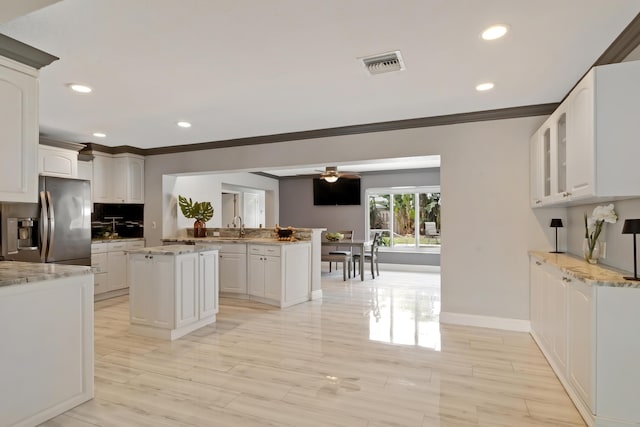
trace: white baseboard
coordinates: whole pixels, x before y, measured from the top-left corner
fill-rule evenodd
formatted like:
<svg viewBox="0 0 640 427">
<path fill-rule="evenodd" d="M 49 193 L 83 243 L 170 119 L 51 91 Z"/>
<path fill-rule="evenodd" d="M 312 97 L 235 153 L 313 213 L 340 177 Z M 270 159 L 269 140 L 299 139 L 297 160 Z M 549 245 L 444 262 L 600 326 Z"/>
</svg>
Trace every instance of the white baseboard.
<svg viewBox="0 0 640 427">
<path fill-rule="evenodd" d="M 440 312 L 440 323 L 478 327 L 515 331 L 522 332 L 530 332 L 531 328 L 530 321 L 517 319 L 505 318 L 467 314 L 446 312 Z"/>
<path fill-rule="evenodd" d="M 323 293 L 322 289 L 318 289 L 320 290 L 315 290 L 311 292 L 311 296 L 310 300 L 315 300 L 322 299 L 323 295 Z"/>
<path fill-rule="evenodd" d="M 380 271 L 406 271 L 419 272 L 436 273 L 440 273 L 440 266 L 426 265 L 402 264 L 380 263 Z M 364 267 L 366 272 L 368 267 L 368 265 Z"/>
</svg>

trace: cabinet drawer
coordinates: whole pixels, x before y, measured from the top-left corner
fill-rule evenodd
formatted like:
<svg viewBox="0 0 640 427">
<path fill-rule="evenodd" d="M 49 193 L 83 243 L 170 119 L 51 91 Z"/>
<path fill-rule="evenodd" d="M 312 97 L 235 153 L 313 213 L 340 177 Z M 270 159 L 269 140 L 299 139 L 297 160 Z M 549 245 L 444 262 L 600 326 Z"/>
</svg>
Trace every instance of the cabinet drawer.
<svg viewBox="0 0 640 427">
<path fill-rule="evenodd" d="M 264 246 L 264 255 L 273 256 L 280 256 L 281 254 L 281 247 L 279 246 Z"/>
<path fill-rule="evenodd" d="M 133 249 L 137 249 L 144 248 L 145 244 L 144 240 L 139 240 L 141 241 L 135 241 L 127 242 L 126 244 L 126 248 L 130 250 Z"/>
<path fill-rule="evenodd" d="M 105 273 L 99 273 L 94 275 L 94 295 L 97 294 L 103 293 L 108 291 L 107 284 L 107 274 Z"/>
<path fill-rule="evenodd" d="M 101 253 L 106 253 L 108 250 L 108 245 L 105 243 L 92 243 L 91 248 L 91 252 L 92 254 Z"/>
<path fill-rule="evenodd" d="M 237 253 L 246 254 L 247 250 L 247 245 L 245 244 L 222 244 L 220 245 L 221 247 L 220 252 L 223 253 Z"/>
<path fill-rule="evenodd" d="M 114 252 L 123 251 L 127 249 L 127 242 L 110 242 L 106 244 L 108 247 L 108 252 Z"/>
<path fill-rule="evenodd" d="M 99 273 L 103 273 L 107 272 L 107 254 L 105 253 L 92 254 L 91 257 L 91 266 L 94 267 L 94 272 Z"/>
<path fill-rule="evenodd" d="M 271 245 L 249 245 L 249 254 L 257 255 L 280 256 L 280 247 Z"/>
</svg>

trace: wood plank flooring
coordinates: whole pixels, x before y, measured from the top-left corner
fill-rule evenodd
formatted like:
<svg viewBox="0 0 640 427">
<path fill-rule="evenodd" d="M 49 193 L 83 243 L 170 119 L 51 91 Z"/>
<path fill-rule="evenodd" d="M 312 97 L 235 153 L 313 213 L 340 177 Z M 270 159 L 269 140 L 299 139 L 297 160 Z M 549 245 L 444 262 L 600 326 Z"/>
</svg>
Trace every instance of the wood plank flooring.
<svg viewBox="0 0 640 427">
<path fill-rule="evenodd" d="M 49 427 L 124 426 L 326 426 L 372 427 L 385 426 L 493 426 L 585 426 L 583 421 L 529 334 L 437 324 L 440 307 L 439 274 L 383 271 L 378 279 L 342 281 L 341 271 L 323 275 L 323 299 L 280 310 L 260 304 L 226 298 L 222 300 L 217 322 L 174 342 L 170 342 L 128 334 L 128 296 L 95 303 L 95 398 L 42 425 Z"/>
</svg>

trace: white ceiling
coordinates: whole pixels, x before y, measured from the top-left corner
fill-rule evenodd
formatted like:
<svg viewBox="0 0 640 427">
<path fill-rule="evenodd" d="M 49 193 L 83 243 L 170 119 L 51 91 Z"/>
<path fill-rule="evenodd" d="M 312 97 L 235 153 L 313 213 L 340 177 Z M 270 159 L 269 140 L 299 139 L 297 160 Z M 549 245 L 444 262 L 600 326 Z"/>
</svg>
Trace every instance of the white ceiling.
<svg viewBox="0 0 640 427">
<path fill-rule="evenodd" d="M 440 167 L 440 155 L 432 156 L 421 156 L 375 160 L 368 160 L 365 162 L 354 162 L 333 164 L 330 166 L 336 166 L 339 172 L 350 172 L 363 173 L 370 172 L 433 168 Z M 323 164 L 317 164 L 301 167 L 294 167 L 285 169 L 269 170 L 265 171 L 269 174 L 280 177 L 291 176 L 297 176 L 318 175 L 318 173 L 324 171 L 326 166 Z"/>
<path fill-rule="evenodd" d="M 0 25 L 0 32 L 62 58 L 41 70 L 40 115 L 42 135 L 79 142 L 94 142 L 109 146 L 128 145 L 141 148 L 150 148 L 476 111 L 559 101 L 640 11 L 640 0 L 547 0 L 525 1 L 501 0 L 433 0 L 411 1 L 371 0 L 65 0 Z M 367 76 L 357 57 L 400 49 L 406 65 L 404 72 Z M 506 37 L 493 42 L 482 41 L 480 32 L 493 23 L 509 23 L 511 30 Z M 79 96 L 65 86 L 73 81 L 93 86 L 93 93 Z M 478 94 L 473 87 L 484 81 L 494 81 L 495 90 Z M 176 127 L 177 120 L 188 120 L 194 125 L 189 130 Z M 108 134 L 102 139 L 91 136 L 96 130 Z"/>
</svg>

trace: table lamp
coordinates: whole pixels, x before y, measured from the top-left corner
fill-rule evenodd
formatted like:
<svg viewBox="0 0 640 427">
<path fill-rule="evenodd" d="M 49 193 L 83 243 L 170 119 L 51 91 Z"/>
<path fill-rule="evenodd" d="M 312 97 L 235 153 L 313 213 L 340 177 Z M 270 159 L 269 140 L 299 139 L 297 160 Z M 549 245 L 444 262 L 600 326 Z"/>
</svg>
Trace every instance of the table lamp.
<svg viewBox="0 0 640 427">
<path fill-rule="evenodd" d="M 555 227 L 555 251 L 551 251 L 550 253 L 563 253 L 558 250 L 558 228 L 562 228 L 563 226 L 562 220 L 559 218 L 554 218 L 551 220 L 550 227 Z"/>
<path fill-rule="evenodd" d="M 636 238 L 636 234 L 640 234 L 640 219 L 627 219 L 624 223 L 622 231 L 622 234 L 633 234 L 634 270 L 634 277 L 623 277 L 627 280 L 632 280 L 639 281 L 637 270 L 637 259 Z"/>
</svg>

